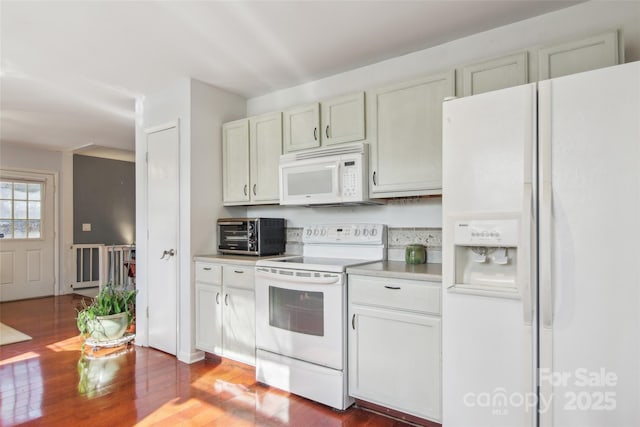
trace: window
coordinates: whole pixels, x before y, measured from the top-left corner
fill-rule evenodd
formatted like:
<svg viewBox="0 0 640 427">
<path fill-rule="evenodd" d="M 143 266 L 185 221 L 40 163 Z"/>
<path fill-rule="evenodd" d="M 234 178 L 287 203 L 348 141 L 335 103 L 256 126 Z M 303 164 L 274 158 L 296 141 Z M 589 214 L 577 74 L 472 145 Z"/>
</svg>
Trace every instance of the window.
<svg viewBox="0 0 640 427">
<path fill-rule="evenodd" d="M 9 180 L 4 179 L 0 181 L 0 238 L 7 239 L 37 239 L 41 238 L 42 232 L 42 199 L 44 188 L 44 184 L 40 182 Z"/>
</svg>

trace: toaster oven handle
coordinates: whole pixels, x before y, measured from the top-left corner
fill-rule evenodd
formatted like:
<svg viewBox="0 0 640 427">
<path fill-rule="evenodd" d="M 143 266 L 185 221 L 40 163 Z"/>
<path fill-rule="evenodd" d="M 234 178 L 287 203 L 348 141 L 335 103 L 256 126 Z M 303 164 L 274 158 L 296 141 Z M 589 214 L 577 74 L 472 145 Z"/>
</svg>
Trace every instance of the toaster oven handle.
<svg viewBox="0 0 640 427">
<path fill-rule="evenodd" d="M 218 221 L 218 225 L 243 225 L 244 223 L 245 222 L 237 221 Z"/>
</svg>

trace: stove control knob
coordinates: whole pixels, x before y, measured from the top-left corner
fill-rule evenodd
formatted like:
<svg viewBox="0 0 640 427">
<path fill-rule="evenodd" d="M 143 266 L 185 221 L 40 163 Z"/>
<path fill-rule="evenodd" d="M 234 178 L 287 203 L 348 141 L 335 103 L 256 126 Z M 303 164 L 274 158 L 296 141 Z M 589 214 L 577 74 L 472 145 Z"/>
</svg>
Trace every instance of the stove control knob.
<svg viewBox="0 0 640 427">
<path fill-rule="evenodd" d="M 327 230 L 323 228 L 322 230 L 321 228 L 321 236 L 323 236 L 327 235 Z"/>
<path fill-rule="evenodd" d="M 307 236 L 311 236 L 312 234 L 312 230 L 309 228 L 307 228 L 306 233 Z"/>
<path fill-rule="evenodd" d="M 354 234 L 355 236 L 359 236 L 360 234 L 360 229 L 356 228 Z"/>
<path fill-rule="evenodd" d="M 377 229 L 375 228 L 374 227 L 371 231 L 371 236 L 376 236 L 377 234 Z"/>
<path fill-rule="evenodd" d="M 319 232 L 319 231 L 316 227 L 313 232 L 314 236 L 318 236 Z"/>
<path fill-rule="evenodd" d="M 366 227 L 364 230 L 363 228 L 363 236 L 365 236 L 365 237 L 369 235 L 369 231 Z"/>
</svg>

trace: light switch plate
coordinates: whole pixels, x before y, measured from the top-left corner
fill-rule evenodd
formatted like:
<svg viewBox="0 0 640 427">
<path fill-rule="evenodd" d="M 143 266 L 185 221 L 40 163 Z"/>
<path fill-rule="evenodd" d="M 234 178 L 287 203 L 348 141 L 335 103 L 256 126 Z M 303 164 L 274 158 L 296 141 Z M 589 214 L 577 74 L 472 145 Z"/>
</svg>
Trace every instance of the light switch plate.
<svg viewBox="0 0 640 427">
<path fill-rule="evenodd" d="M 82 226 L 82 231 L 84 232 L 91 231 L 91 224 L 89 223 L 83 223 Z"/>
</svg>

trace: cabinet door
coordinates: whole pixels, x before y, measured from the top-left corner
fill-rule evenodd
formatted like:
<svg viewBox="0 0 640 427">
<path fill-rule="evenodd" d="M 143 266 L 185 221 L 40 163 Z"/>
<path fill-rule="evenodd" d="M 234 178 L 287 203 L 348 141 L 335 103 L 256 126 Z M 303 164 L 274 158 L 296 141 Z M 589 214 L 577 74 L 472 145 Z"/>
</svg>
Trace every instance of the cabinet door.
<svg viewBox="0 0 640 427">
<path fill-rule="evenodd" d="M 279 199 L 279 159 L 282 152 L 282 114 L 278 112 L 249 118 L 250 133 L 250 163 L 251 201 L 256 204 L 263 203 L 277 203 Z"/>
<path fill-rule="evenodd" d="M 196 282 L 196 348 L 206 351 L 222 355 L 222 287 L 218 285 L 214 285 Z"/>
<path fill-rule="evenodd" d="M 312 148 L 320 146 L 319 111 L 319 103 L 312 104 L 288 110 L 283 113 L 283 152 L 289 152 Z"/>
<path fill-rule="evenodd" d="M 322 145 L 329 145 L 341 143 L 358 141 L 365 139 L 365 122 L 364 91 L 354 94 L 340 97 L 325 101 L 321 103 Z"/>
<path fill-rule="evenodd" d="M 225 205 L 247 204 L 250 200 L 249 189 L 249 131 L 248 118 L 224 124 L 222 128 L 223 134 L 222 143 L 223 193 L 223 201 Z"/>
<path fill-rule="evenodd" d="M 255 365 L 255 296 L 253 291 L 235 288 L 225 287 L 223 301 L 224 305 L 223 328 L 223 356 L 249 364 Z"/>
<path fill-rule="evenodd" d="M 442 147 L 442 105 L 444 98 L 454 95 L 454 71 L 371 91 L 368 95 L 369 108 L 368 117 L 372 118 L 371 135 L 371 146 L 370 191 L 372 197 L 391 197 L 440 194 L 442 183 L 441 159 Z"/>
<path fill-rule="evenodd" d="M 619 64 L 619 48 L 617 30 L 584 39 L 541 48 L 538 52 L 538 80 L 543 80 L 615 65 Z"/>
<path fill-rule="evenodd" d="M 350 304 L 349 345 L 349 394 L 354 397 L 423 418 L 440 421 L 441 403 L 441 326 L 439 318 L 398 311 L 373 308 Z"/>
<path fill-rule="evenodd" d="M 468 96 L 528 83 L 527 51 L 516 54 L 507 56 L 469 65 L 463 68 L 463 95 Z"/>
</svg>

